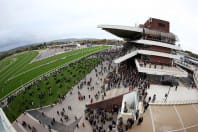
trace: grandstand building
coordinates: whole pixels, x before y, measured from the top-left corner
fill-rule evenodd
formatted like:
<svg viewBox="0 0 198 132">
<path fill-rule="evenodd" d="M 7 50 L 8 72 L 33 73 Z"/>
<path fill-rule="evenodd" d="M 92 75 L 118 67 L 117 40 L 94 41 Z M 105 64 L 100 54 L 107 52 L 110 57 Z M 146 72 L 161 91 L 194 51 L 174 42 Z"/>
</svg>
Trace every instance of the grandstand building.
<svg viewBox="0 0 198 132">
<path fill-rule="evenodd" d="M 179 55 L 178 57 L 176 50 L 177 51 L 181 50 L 180 46 L 176 45 L 177 37 L 176 35 L 170 32 L 170 25 L 168 21 L 166 21 L 154 18 L 150 18 L 143 24 L 141 24 L 137 27 L 124 26 L 116 25 L 99 25 L 98 27 L 119 37 L 125 40 L 125 44 L 123 46 L 123 51 L 121 55 L 116 59 L 113 61 L 116 63 L 121 63 L 132 58 L 136 61 L 135 62 L 138 72 L 145 73 L 151 77 L 156 78 L 164 78 L 164 76 L 179 77 L 187 77 L 188 73 L 179 67 L 178 68 L 174 62 L 174 60 L 175 60 L 179 59 Z"/>
</svg>

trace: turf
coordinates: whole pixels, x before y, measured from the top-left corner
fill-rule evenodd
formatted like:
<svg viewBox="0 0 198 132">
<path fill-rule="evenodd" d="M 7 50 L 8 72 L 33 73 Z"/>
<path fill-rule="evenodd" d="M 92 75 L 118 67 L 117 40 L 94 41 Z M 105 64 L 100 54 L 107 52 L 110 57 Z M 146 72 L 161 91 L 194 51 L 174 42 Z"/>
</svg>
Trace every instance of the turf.
<svg viewBox="0 0 198 132">
<path fill-rule="evenodd" d="M 58 101 L 59 97 L 64 95 L 78 82 L 86 76 L 86 74 L 90 72 L 94 67 L 100 63 L 101 63 L 102 59 L 100 58 L 86 58 L 74 63 L 74 64 L 65 68 L 61 71 L 54 75 L 49 77 L 30 87 L 24 92 L 13 98 L 11 102 L 8 105 L 8 107 L 4 108 L 4 111 L 11 122 L 15 120 L 18 116 L 26 110 L 28 109 L 35 108 L 42 106 L 45 106 L 50 104 L 55 103 Z"/>
<path fill-rule="evenodd" d="M 41 75 L 60 66 L 76 60 L 84 56 L 86 56 L 99 51 L 109 48 L 109 46 L 95 46 L 97 47 L 92 47 L 83 49 L 75 50 L 68 52 L 67 52 L 54 56 L 38 61 L 31 63 L 30 63 L 38 54 L 38 52 L 36 51 L 25 52 L 20 54 L 9 57 L 6 58 L 0 61 L 0 99 L 1 99 L 12 93 L 14 89 L 15 90 L 24 84 Z"/>
</svg>

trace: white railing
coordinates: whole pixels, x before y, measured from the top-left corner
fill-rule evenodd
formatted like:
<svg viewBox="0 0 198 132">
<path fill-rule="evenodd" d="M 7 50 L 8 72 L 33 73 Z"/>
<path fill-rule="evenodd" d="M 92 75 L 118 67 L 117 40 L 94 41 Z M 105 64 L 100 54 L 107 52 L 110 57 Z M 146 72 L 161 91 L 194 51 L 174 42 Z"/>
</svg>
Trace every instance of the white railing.
<svg viewBox="0 0 198 132">
<path fill-rule="evenodd" d="M 173 105 L 186 104 L 193 104 L 198 103 L 198 100 L 174 100 L 170 101 L 160 100 L 162 101 L 156 100 L 155 102 L 151 102 L 148 104 L 155 105 Z"/>
<path fill-rule="evenodd" d="M 197 89 L 198 87 L 198 77 L 197 79 L 196 74 L 198 74 L 197 72 L 198 72 L 198 71 L 196 71 L 193 73 L 193 78 Z"/>
<path fill-rule="evenodd" d="M 196 70 L 194 69 L 196 68 L 191 67 L 189 64 L 181 62 L 182 61 L 175 61 L 175 63 L 188 69 L 192 71 Z"/>
</svg>

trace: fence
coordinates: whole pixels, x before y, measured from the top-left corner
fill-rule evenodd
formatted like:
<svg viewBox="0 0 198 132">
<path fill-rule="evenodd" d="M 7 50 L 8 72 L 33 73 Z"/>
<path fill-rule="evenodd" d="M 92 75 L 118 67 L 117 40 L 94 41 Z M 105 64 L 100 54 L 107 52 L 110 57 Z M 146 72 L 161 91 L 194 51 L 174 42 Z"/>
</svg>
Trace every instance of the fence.
<svg viewBox="0 0 198 132">
<path fill-rule="evenodd" d="M 161 101 L 150 102 L 149 104 L 154 105 L 175 105 L 188 104 L 193 104 L 198 103 L 198 100 L 182 100 L 168 101 L 163 100 Z"/>
</svg>

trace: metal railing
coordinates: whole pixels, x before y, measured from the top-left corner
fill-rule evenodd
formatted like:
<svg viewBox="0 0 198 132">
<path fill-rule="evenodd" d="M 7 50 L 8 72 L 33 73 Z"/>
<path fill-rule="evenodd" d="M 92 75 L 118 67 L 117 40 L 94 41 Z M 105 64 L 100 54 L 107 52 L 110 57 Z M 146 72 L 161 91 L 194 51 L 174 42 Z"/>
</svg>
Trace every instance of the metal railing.
<svg viewBox="0 0 198 132">
<path fill-rule="evenodd" d="M 168 101 L 162 100 L 160 101 L 158 100 L 154 102 L 150 102 L 149 104 L 154 105 L 174 105 L 187 104 L 193 104 L 198 103 L 198 100 L 180 100 Z"/>
<path fill-rule="evenodd" d="M 198 71 L 196 71 L 193 73 L 193 78 L 197 89 L 198 87 L 198 77 L 197 79 L 196 74 L 198 74 L 197 72 L 198 72 Z"/>
</svg>

